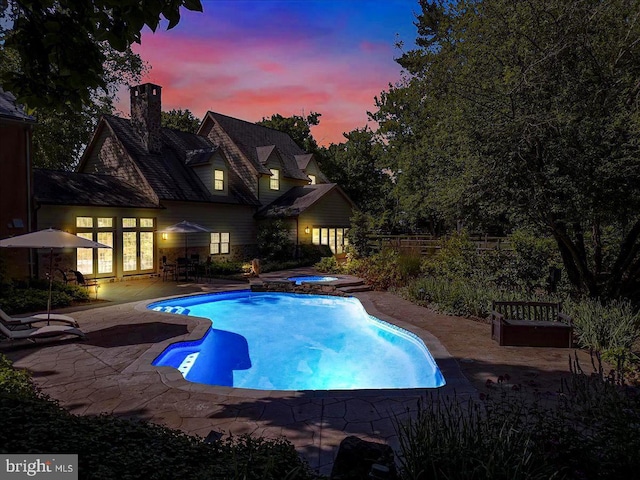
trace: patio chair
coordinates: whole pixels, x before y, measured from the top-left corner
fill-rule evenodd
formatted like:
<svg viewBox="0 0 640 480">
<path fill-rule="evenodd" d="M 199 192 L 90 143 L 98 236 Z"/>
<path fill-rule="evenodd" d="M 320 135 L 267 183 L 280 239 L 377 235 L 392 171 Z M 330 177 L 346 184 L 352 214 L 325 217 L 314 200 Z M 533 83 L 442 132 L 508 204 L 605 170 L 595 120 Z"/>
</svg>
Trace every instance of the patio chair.
<svg viewBox="0 0 640 480">
<path fill-rule="evenodd" d="M 97 279 L 86 279 L 80 271 L 70 270 L 75 274 L 78 285 L 84 287 L 88 290 L 91 287 L 95 287 L 96 299 L 97 301 L 99 284 Z"/>
<path fill-rule="evenodd" d="M 2 322 L 0 322 L 0 334 L 12 341 L 25 339 L 33 342 L 37 339 L 63 336 L 68 335 L 74 335 L 84 339 L 85 336 L 84 332 L 74 327 L 67 325 L 49 325 L 37 328 L 26 328 L 18 330 L 11 330 Z"/>
<path fill-rule="evenodd" d="M 69 316 L 60 314 L 39 314 L 26 317 L 13 317 L 9 315 L 0 308 L 0 322 L 10 329 L 14 329 L 17 327 L 31 327 L 32 324 L 53 321 L 60 322 L 74 327 L 78 327 L 78 324 L 76 320 Z"/>
<path fill-rule="evenodd" d="M 172 275 L 171 276 L 175 281 L 177 278 L 177 273 L 176 264 L 172 263 L 167 263 L 167 258 L 166 256 L 162 256 L 162 263 L 163 281 L 166 281 L 168 275 Z"/>
<path fill-rule="evenodd" d="M 59 268 L 55 269 L 61 274 L 63 281 L 64 284 L 66 285 L 70 283 L 76 282 L 76 280 L 68 276 L 67 272 Z"/>
</svg>

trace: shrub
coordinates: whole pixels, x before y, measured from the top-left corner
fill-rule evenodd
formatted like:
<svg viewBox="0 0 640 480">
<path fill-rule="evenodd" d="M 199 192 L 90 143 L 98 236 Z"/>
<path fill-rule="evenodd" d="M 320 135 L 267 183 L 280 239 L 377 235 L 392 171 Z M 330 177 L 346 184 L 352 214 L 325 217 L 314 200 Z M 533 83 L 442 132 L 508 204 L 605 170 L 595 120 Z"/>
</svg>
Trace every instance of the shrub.
<svg viewBox="0 0 640 480">
<path fill-rule="evenodd" d="M 423 263 L 423 271 L 428 275 L 445 277 L 451 279 L 467 278 L 475 273 L 478 263 L 478 254 L 466 231 L 463 231 L 459 233 L 455 233 L 449 237 L 442 239 L 439 252 L 435 256 L 426 257 Z"/>
<path fill-rule="evenodd" d="M 12 369 L 6 360 L 0 360 L 0 450 L 5 453 L 75 453 L 79 455 L 79 469 L 82 473 L 81 478 L 92 480 L 143 478 L 151 480 L 197 479 L 279 480 L 288 478 L 306 480 L 318 478 L 300 458 L 291 444 L 284 439 L 270 440 L 246 435 L 219 440 L 209 444 L 181 432 L 141 421 L 133 421 L 106 415 L 94 417 L 72 415 L 47 398 L 36 393 L 26 375 Z"/>
<path fill-rule="evenodd" d="M 29 372 L 25 370 L 18 370 L 13 368 L 11 363 L 4 355 L 0 354 L 0 391 L 4 392 L 8 394 L 17 395 L 23 397 L 32 397 L 37 395 L 38 391 L 32 381 Z"/>
<path fill-rule="evenodd" d="M 490 282 L 486 282 L 478 279 L 452 280 L 442 277 L 426 276 L 410 283 L 399 291 L 402 296 L 407 299 L 423 305 L 429 305 L 439 312 L 459 316 L 469 316 L 483 318 L 489 315 L 492 301 L 505 296 L 505 293 L 492 286 Z"/>
<path fill-rule="evenodd" d="M 225 276 L 238 274 L 243 273 L 243 263 L 238 261 L 213 261 L 209 267 L 212 275 L 216 276 L 217 275 Z"/>
<path fill-rule="evenodd" d="M 326 257 L 322 258 L 319 262 L 314 265 L 315 269 L 322 273 L 332 273 L 334 274 L 342 272 L 342 268 L 338 263 L 335 257 L 331 256 L 332 257 Z"/>
<path fill-rule="evenodd" d="M 571 315 L 575 324 L 579 344 L 583 347 L 593 349 L 599 352 L 605 352 L 612 350 L 630 351 L 634 344 L 640 337 L 640 314 L 633 307 L 630 302 L 623 300 L 615 300 L 605 304 L 598 299 L 583 299 L 578 301 L 568 302 L 566 306 L 567 313 Z"/>
<path fill-rule="evenodd" d="M 401 278 L 397 263 L 398 253 L 391 249 L 387 249 L 364 259 L 355 259 L 350 261 L 346 267 L 346 272 L 364 279 L 371 287 L 377 290 L 384 290 L 395 287 L 401 286 Z"/>
<path fill-rule="evenodd" d="M 268 261 L 282 261 L 291 258 L 294 252 L 294 244 L 290 237 L 290 233 L 283 221 L 278 219 L 261 224 L 258 230 L 257 237 L 258 252 L 261 259 Z"/>
<path fill-rule="evenodd" d="M 404 480 L 431 479 L 435 480 L 490 479 L 606 479 L 635 478 L 640 467 L 640 459 L 636 454 L 640 445 L 640 397 L 635 390 L 626 388 L 616 381 L 617 375 L 608 376 L 599 371 L 587 376 L 574 361 L 573 373 L 554 402 L 543 404 L 539 396 L 532 400 L 515 390 L 518 383 L 504 384 L 511 379 L 498 379 L 498 387 L 482 401 L 443 398 L 437 395 L 430 395 L 420 404 L 418 414 L 404 423 L 398 422 L 400 477 Z"/>
<path fill-rule="evenodd" d="M 300 244 L 299 247 L 299 260 L 301 264 L 305 265 L 312 265 L 316 263 L 321 261 L 324 257 L 332 257 L 333 253 L 328 245 Z"/>
<path fill-rule="evenodd" d="M 371 252 L 371 250 L 368 237 L 372 230 L 372 220 L 371 216 L 358 210 L 356 210 L 350 220 L 350 228 L 347 234 L 347 236 L 349 243 L 349 250 L 357 258 L 363 258 L 369 256 Z"/>
<path fill-rule="evenodd" d="M 559 259 L 556 259 L 554 254 L 557 248 L 554 241 L 549 238 L 535 236 L 530 233 L 521 230 L 515 232 L 509 237 L 513 250 L 511 266 L 515 271 L 515 276 L 519 284 L 528 291 L 532 291 L 537 287 L 545 286 L 549 273 L 549 267 L 560 267 Z"/>
</svg>

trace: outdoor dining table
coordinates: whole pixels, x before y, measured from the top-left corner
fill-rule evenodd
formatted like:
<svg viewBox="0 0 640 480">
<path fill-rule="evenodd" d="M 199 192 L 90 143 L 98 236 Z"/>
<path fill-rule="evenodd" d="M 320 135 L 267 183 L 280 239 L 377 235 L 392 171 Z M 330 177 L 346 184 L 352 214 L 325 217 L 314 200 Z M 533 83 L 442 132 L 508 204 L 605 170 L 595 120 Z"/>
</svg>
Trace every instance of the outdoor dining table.
<svg viewBox="0 0 640 480">
<path fill-rule="evenodd" d="M 188 281 L 193 280 L 189 276 L 189 272 L 194 272 L 197 278 L 197 270 L 199 263 L 197 260 L 187 258 L 183 257 L 176 258 L 176 266 L 177 270 L 176 273 L 176 277 L 179 279 L 182 274 L 184 277 L 184 281 Z"/>
</svg>

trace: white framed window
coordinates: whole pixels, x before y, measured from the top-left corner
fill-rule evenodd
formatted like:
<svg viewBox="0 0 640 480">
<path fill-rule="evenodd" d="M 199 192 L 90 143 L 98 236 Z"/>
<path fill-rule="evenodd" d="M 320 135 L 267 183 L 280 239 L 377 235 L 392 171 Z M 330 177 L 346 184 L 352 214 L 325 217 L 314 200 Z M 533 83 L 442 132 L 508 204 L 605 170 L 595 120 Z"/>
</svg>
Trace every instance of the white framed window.
<svg viewBox="0 0 640 480">
<path fill-rule="evenodd" d="M 228 254 L 230 251 L 230 233 L 226 232 L 211 232 L 210 250 L 210 254 L 214 255 L 223 254 Z"/>
<path fill-rule="evenodd" d="M 79 248 L 76 252 L 76 269 L 85 275 L 91 275 L 96 273 L 100 275 L 106 275 L 114 273 L 113 254 L 113 250 L 105 248 L 93 249 Z M 114 245 L 114 217 L 76 217 L 77 236 L 113 247 Z"/>
<path fill-rule="evenodd" d="M 225 186 L 224 183 L 224 171 L 219 169 L 215 169 L 214 172 L 214 190 L 219 191 L 223 191 Z"/>
<path fill-rule="evenodd" d="M 76 227 L 79 228 L 92 228 L 93 226 L 93 218 L 91 217 L 76 217 Z"/>
<path fill-rule="evenodd" d="M 348 240 L 347 236 L 348 228 L 344 228 L 340 227 L 336 228 L 326 228 L 314 227 L 312 230 L 312 243 L 316 245 L 326 245 L 330 247 L 331 251 L 335 254 L 339 254 L 344 253 L 345 248 L 348 244 Z"/>
<path fill-rule="evenodd" d="M 279 190 L 280 188 L 280 170 L 276 169 L 270 169 L 271 174 L 270 183 L 270 189 L 273 190 Z"/>
<path fill-rule="evenodd" d="M 308 174 L 309 179 L 311 180 L 310 183 L 311 185 L 315 185 L 317 183 L 317 179 L 316 175 L 310 174 Z"/>
</svg>

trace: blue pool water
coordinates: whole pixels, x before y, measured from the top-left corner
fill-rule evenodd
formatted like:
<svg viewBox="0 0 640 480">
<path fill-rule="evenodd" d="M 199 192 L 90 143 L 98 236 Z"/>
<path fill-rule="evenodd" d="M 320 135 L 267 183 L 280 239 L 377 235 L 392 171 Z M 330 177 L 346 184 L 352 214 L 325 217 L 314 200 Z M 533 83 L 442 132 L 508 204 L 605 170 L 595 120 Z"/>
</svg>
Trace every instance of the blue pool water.
<svg viewBox="0 0 640 480">
<path fill-rule="evenodd" d="M 423 342 L 413 334 L 368 315 L 357 298 L 249 291 L 245 290 L 180 298 L 155 303 L 147 307 L 154 310 L 210 318 L 213 324 L 203 338 L 195 341 L 172 344 L 154 360 L 153 365 L 175 367 L 189 382 L 263 390 L 344 390 L 367 389 L 432 388 L 444 385 L 445 381 L 437 365 Z"/>
<path fill-rule="evenodd" d="M 339 279 L 337 277 L 325 276 L 295 276 L 293 277 L 289 277 L 288 280 L 293 281 L 298 285 L 302 284 L 302 282 L 324 282 L 335 281 Z"/>
</svg>

